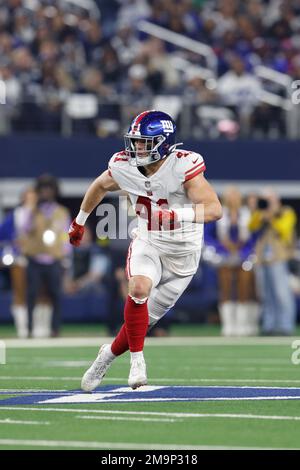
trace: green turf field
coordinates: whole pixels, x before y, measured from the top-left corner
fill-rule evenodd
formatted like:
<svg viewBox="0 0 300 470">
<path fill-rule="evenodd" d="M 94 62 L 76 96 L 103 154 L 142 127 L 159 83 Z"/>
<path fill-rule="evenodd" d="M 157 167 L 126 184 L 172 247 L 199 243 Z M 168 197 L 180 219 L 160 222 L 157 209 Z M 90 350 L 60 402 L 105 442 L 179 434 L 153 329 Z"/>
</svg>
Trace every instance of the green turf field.
<svg viewBox="0 0 300 470">
<path fill-rule="evenodd" d="M 18 404 L 0 406 L 0 449 L 143 449 L 260 448 L 300 448 L 300 400 L 274 399 L 239 400 L 232 400 L 119 403 L 37 404 Z M 191 337 L 148 339 L 145 353 L 148 369 L 149 385 L 162 386 L 183 386 L 300 387 L 300 365 L 292 365 L 291 358 L 293 351 L 291 338 L 258 338 L 225 340 L 217 337 Z M 79 389 L 81 376 L 97 353 L 96 340 L 91 338 L 84 341 L 93 346 L 81 346 L 63 339 L 44 341 L 42 347 L 36 347 L 39 343 L 32 341 L 16 343 L 7 341 L 7 365 L 0 365 L 0 405 L 4 399 L 33 393 L 38 390 L 45 394 L 50 390 L 69 390 Z M 129 353 L 115 361 L 102 384 L 126 387 L 129 368 Z M 143 391 L 135 392 L 142 396 Z"/>
</svg>

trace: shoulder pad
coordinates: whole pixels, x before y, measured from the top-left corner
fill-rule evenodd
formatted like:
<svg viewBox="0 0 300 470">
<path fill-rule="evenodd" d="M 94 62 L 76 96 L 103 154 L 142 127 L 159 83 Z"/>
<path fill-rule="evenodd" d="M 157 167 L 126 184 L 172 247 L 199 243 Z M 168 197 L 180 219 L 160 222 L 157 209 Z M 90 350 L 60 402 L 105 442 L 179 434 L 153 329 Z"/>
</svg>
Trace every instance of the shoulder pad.
<svg viewBox="0 0 300 470">
<path fill-rule="evenodd" d="M 175 161 L 175 171 L 179 178 L 182 183 L 188 181 L 202 172 L 204 172 L 206 167 L 202 155 L 192 151 L 180 150 L 173 153 Z"/>
</svg>

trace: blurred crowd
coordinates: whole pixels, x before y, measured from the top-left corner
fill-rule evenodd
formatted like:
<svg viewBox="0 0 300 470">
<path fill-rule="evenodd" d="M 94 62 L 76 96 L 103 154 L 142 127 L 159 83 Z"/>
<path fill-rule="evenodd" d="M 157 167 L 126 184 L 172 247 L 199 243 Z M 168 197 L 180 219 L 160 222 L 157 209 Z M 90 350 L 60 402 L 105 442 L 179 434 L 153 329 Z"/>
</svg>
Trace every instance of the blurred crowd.
<svg viewBox="0 0 300 470">
<path fill-rule="evenodd" d="M 244 200 L 237 187 L 228 187 L 223 195 L 223 205 L 224 211 L 222 219 L 212 224 L 205 224 L 205 244 L 204 259 L 215 265 L 218 272 L 219 290 L 219 313 L 222 326 L 222 332 L 224 336 L 241 336 L 256 335 L 260 332 L 264 335 L 291 335 L 295 329 L 297 309 L 296 302 L 297 283 L 292 281 L 291 261 L 296 258 L 296 230 L 297 216 L 293 208 L 282 204 L 281 200 L 271 188 L 267 188 L 259 195 L 252 193 Z"/>
<path fill-rule="evenodd" d="M 96 0 L 87 4 L 96 6 L 89 10 L 84 3 L 67 0 L 1 0 L 0 5 L 0 79 L 6 84 L 6 107 L 0 106 L 0 132 L 69 132 L 69 124 L 65 120 L 66 115 L 78 118 L 82 110 L 91 107 L 84 120 L 76 119 L 74 130 L 98 135 L 118 134 L 123 123 L 141 110 L 161 104 L 157 97 L 172 96 L 167 105 L 174 107 L 174 118 L 179 117 L 185 103 L 190 113 L 182 118 L 183 126 L 189 119 L 189 125 L 180 130 L 195 137 L 209 137 L 245 135 L 275 137 L 286 135 L 286 122 L 282 108 L 259 102 L 262 83 L 253 73 L 254 66 L 263 65 L 296 79 L 300 77 L 300 6 L 297 0 L 132 0 Z M 136 26 L 141 18 L 156 25 L 209 45 L 216 55 L 216 80 L 205 79 L 199 68 L 206 66 L 204 59 L 198 55 L 140 31 Z M 88 95 L 96 98 L 96 102 L 77 102 L 77 108 L 65 105 L 73 94 Z M 189 61 L 182 71 L 174 66 L 174 56 Z M 282 87 L 270 81 L 267 91 L 284 94 Z"/>
<path fill-rule="evenodd" d="M 12 298 L 11 313 L 14 320 L 18 337 L 25 338 L 29 336 L 36 337 L 59 336 L 62 318 L 62 295 L 73 296 L 82 294 L 84 302 L 88 302 L 89 298 L 104 289 L 104 277 L 109 278 L 109 273 L 111 261 L 107 252 L 98 244 L 94 242 L 94 237 L 88 224 L 80 249 L 73 250 L 69 243 L 68 230 L 71 221 L 69 210 L 58 202 L 59 196 L 59 188 L 56 178 L 48 174 L 44 174 L 37 179 L 34 186 L 27 189 L 22 195 L 20 204 L 4 216 L 0 225 L 0 242 L 2 262 L 1 267 L 8 267 L 10 271 L 10 284 L 12 292 Z"/>
<path fill-rule="evenodd" d="M 95 227 L 87 225 L 82 245 L 75 250 L 69 243 L 67 231 L 70 223 L 69 209 L 60 203 L 58 182 L 53 176 L 46 174 L 37 178 L 34 185 L 23 193 L 19 205 L 5 214 L 0 221 L 0 273 L 9 270 L 12 295 L 11 312 L 18 337 L 54 337 L 60 335 L 62 319 L 68 315 L 71 320 L 75 303 L 80 304 L 87 316 L 83 321 L 90 321 L 91 310 L 102 311 L 105 293 L 105 319 L 109 334 L 113 335 L 122 320 L 122 304 L 127 295 L 127 279 L 125 273 L 125 261 L 130 238 L 122 240 L 109 240 L 105 237 L 97 238 Z M 267 188 L 260 194 L 252 193 L 243 198 L 238 188 L 231 186 L 224 190 L 222 197 L 224 214 L 221 220 L 205 225 L 204 245 L 202 259 L 195 281 L 203 275 L 203 264 L 209 266 L 216 274 L 216 303 L 209 306 L 211 311 L 217 308 L 222 335 L 226 336 L 291 335 L 295 331 L 300 285 L 299 260 L 296 255 L 296 232 L 297 216 L 293 208 L 284 204 L 272 188 Z M 114 200 L 117 210 L 129 213 L 128 224 L 135 217 L 123 198 Z M 157 330 L 151 333 L 159 335 L 167 334 L 172 315 L 158 324 Z M 195 305 L 205 294 L 200 283 L 196 289 Z M 74 300 L 68 307 L 62 308 L 62 298 Z M 185 321 L 189 321 L 190 307 L 185 306 Z M 200 321 L 200 312 L 190 321 Z M 193 287 L 185 295 L 191 295 Z M 118 200 L 122 206 L 118 208 Z"/>
</svg>

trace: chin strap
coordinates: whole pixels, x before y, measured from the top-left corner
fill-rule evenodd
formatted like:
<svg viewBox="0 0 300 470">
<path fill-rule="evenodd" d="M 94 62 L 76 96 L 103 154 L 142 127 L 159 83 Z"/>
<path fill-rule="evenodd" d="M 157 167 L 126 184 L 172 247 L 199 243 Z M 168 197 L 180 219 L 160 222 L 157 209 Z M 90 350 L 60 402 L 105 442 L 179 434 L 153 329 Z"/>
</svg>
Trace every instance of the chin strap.
<svg viewBox="0 0 300 470">
<path fill-rule="evenodd" d="M 161 158 L 159 158 L 156 160 L 154 160 L 145 164 L 141 163 L 139 166 L 137 163 L 137 160 L 135 156 L 135 162 L 136 164 L 134 165 L 133 165 L 132 161 L 133 163 L 132 157 L 129 161 L 129 163 L 133 166 L 137 166 L 135 167 L 142 166 L 147 166 L 158 161 L 162 159 L 164 159 L 171 153 L 176 150 L 177 147 L 183 145 L 183 142 L 181 142 L 173 145 L 169 148 L 168 153 Z"/>
<path fill-rule="evenodd" d="M 183 142 L 179 143 L 177 143 L 173 145 L 169 148 L 169 150 L 168 154 L 169 154 L 174 151 L 175 151 L 177 147 L 183 145 Z"/>
</svg>

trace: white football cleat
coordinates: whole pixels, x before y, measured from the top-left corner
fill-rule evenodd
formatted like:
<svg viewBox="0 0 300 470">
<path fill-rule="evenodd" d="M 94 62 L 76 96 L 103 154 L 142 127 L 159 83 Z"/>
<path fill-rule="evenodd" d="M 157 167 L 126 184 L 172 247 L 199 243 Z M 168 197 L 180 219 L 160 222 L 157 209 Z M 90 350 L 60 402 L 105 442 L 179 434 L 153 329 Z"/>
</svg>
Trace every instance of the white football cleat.
<svg viewBox="0 0 300 470">
<path fill-rule="evenodd" d="M 129 377 L 128 381 L 128 385 L 133 389 L 135 389 L 141 386 L 146 385 L 147 385 L 147 381 L 146 364 L 143 357 L 132 359 L 131 360 L 131 365 Z"/>
<path fill-rule="evenodd" d="M 85 373 L 82 378 L 81 385 L 81 389 L 87 392 L 89 392 L 93 390 L 99 386 L 102 380 L 110 366 L 113 360 L 112 355 L 110 350 L 108 353 L 108 348 L 110 348 L 110 344 L 103 344 L 100 349 L 97 357 L 95 361 Z"/>
</svg>

